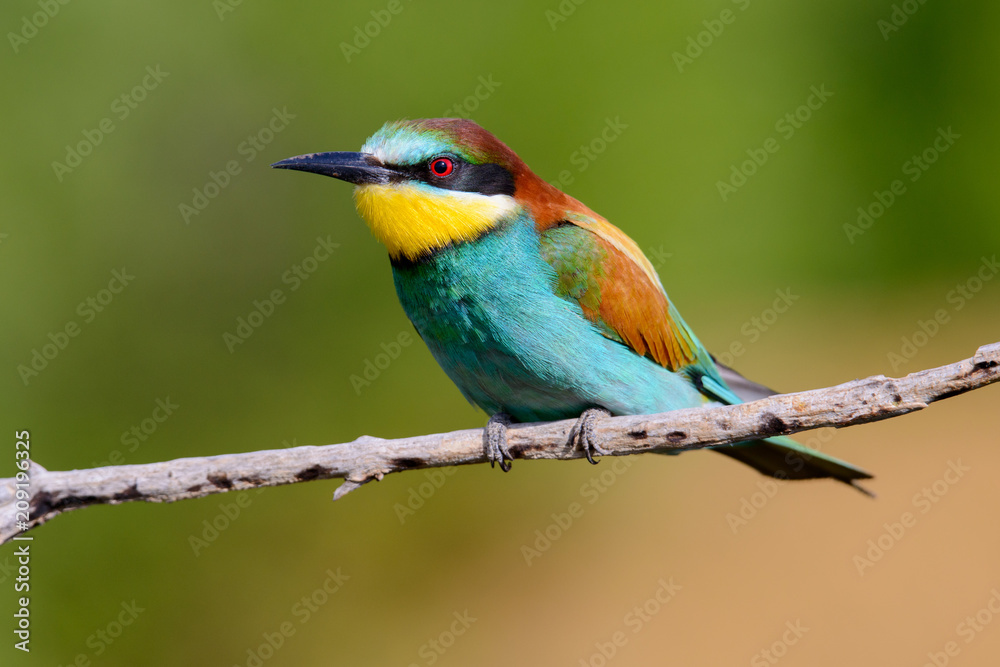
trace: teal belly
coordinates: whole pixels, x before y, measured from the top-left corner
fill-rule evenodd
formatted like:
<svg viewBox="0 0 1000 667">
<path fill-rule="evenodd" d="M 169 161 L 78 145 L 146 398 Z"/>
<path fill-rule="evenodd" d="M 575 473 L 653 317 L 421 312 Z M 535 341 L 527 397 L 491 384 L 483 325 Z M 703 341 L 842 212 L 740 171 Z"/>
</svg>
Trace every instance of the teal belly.
<svg viewBox="0 0 1000 667">
<path fill-rule="evenodd" d="M 444 249 L 421 263 L 393 265 L 395 284 L 402 307 L 440 365 L 468 399 L 489 413 L 506 412 L 519 421 L 551 420 L 576 417 L 588 407 L 603 407 L 615 414 L 645 414 L 704 404 L 704 399 L 684 377 L 671 372 L 605 336 L 582 316 L 579 306 L 554 294 L 554 273 L 538 252 L 538 237 L 530 220 L 522 218 L 476 241 Z"/>
</svg>

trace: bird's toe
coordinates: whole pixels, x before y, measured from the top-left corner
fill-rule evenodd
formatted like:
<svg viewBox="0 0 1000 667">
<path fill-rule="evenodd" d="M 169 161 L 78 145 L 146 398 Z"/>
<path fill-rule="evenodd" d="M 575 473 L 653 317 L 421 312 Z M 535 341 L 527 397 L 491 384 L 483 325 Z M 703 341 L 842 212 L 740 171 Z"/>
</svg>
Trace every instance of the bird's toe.
<svg viewBox="0 0 1000 667">
<path fill-rule="evenodd" d="M 511 422 L 510 416 L 504 413 L 498 413 L 491 416 L 486 428 L 485 439 L 485 449 L 492 468 L 498 462 L 502 471 L 506 472 L 510 470 L 513 458 L 508 447 L 507 428 Z"/>
<path fill-rule="evenodd" d="M 586 457 L 589 462 L 596 465 L 593 455 L 597 454 L 602 456 L 610 454 L 610 451 L 602 447 L 601 440 L 596 432 L 596 426 L 599 421 L 612 415 L 609 411 L 603 408 L 595 407 L 583 412 L 577 422 L 571 434 L 571 440 L 575 440 L 584 451 Z"/>
</svg>

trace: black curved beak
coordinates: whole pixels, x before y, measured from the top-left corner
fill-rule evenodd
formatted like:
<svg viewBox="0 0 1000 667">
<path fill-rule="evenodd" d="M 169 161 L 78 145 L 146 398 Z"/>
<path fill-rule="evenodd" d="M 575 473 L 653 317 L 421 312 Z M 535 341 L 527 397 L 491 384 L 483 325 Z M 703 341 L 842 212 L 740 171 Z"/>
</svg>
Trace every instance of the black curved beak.
<svg viewBox="0 0 1000 667">
<path fill-rule="evenodd" d="M 325 152 L 302 155 L 282 160 L 271 165 L 274 168 L 300 170 L 325 175 L 358 185 L 365 184 L 387 184 L 399 176 L 397 172 L 384 166 L 373 154 L 355 152 Z"/>
</svg>

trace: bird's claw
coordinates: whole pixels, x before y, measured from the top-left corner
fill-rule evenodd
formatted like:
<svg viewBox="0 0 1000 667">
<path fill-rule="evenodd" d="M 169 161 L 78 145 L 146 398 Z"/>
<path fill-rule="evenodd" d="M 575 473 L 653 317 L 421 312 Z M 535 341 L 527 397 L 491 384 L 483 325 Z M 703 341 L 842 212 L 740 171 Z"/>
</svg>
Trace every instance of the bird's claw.
<svg viewBox="0 0 1000 667">
<path fill-rule="evenodd" d="M 588 409 L 582 413 L 572 430 L 570 436 L 571 442 L 577 442 L 583 450 L 587 459 L 591 464 L 596 465 L 593 454 L 597 454 L 603 456 L 612 453 L 600 446 L 600 439 L 597 435 L 595 429 L 598 422 L 612 414 L 604 408 L 596 407 Z"/>
<path fill-rule="evenodd" d="M 511 467 L 512 455 L 508 447 L 507 428 L 511 423 L 511 417 L 505 413 L 497 413 L 492 415 L 486 426 L 485 439 L 486 454 L 490 462 L 491 468 L 498 462 L 502 472 L 508 472 Z"/>
</svg>

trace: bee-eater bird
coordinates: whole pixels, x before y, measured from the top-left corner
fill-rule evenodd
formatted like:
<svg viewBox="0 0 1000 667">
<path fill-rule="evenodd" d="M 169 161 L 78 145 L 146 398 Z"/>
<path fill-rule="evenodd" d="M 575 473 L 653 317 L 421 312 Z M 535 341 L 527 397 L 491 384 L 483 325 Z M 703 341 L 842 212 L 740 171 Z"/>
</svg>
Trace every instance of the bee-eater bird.
<svg viewBox="0 0 1000 667">
<path fill-rule="evenodd" d="M 477 124 L 460 118 L 390 121 L 366 141 L 360 152 L 313 153 L 276 162 L 273 167 L 313 172 L 353 183 L 357 211 L 389 253 L 397 294 L 405 312 L 441 367 L 468 399 L 491 415 L 484 444 L 489 460 L 509 470 L 506 428 L 512 420 L 521 422 L 580 418 L 574 431 L 587 456 L 606 453 L 595 436 L 594 425 L 604 415 L 649 414 L 690 407 L 739 403 L 775 393 L 716 363 L 670 302 L 652 265 L 631 238 L 589 208 L 536 176 L 511 149 Z M 779 436 L 713 449 L 782 480 L 831 477 L 850 484 L 871 474 Z"/>
</svg>

